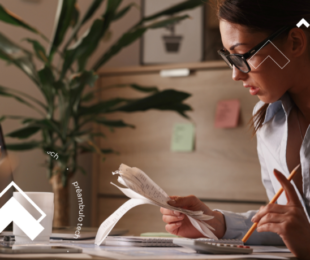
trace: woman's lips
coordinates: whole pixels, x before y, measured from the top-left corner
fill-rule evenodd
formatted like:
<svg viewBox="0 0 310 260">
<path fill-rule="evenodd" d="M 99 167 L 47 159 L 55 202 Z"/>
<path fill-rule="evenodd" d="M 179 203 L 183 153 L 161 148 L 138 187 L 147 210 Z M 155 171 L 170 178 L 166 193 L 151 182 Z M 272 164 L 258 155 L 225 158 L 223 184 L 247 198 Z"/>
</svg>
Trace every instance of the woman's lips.
<svg viewBox="0 0 310 260">
<path fill-rule="evenodd" d="M 259 91 L 259 88 L 254 86 L 248 85 L 244 85 L 245 88 L 249 88 L 249 91 L 251 95 L 257 95 Z"/>
</svg>

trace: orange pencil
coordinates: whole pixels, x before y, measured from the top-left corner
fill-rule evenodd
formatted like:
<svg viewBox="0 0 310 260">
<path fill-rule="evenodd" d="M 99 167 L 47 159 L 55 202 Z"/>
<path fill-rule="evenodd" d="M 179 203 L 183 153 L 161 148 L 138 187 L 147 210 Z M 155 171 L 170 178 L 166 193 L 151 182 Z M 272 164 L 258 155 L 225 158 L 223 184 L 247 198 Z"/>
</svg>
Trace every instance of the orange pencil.
<svg viewBox="0 0 310 260">
<path fill-rule="evenodd" d="M 246 242 L 257 227 L 257 223 L 254 223 L 247 233 L 245 235 L 242 240 L 244 244 Z M 284 189 L 281 187 L 278 192 L 277 192 L 273 198 L 268 204 L 272 204 L 276 202 L 279 197 L 282 193 Z M 288 181 L 291 181 L 300 166 L 300 164 L 297 166 L 296 166 L 288 177 Z"/>
</svg>

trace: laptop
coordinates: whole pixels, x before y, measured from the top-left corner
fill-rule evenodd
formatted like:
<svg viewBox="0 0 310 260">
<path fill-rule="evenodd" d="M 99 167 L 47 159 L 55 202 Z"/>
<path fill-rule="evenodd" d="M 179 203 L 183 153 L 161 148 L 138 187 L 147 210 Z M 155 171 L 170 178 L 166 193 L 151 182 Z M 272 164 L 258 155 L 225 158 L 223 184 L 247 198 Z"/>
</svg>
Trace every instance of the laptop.
<svg viewBox="0 0 310 260">
<path fill-rule="evenodd" d="M 3 190 L 13 181 L 13 177 L 12 173 L 11 166 L 8 160 L 4 160 L 7 156 L 7 152 L 4 140 L 3 132 L 0 124 L 0 152 L 1 150 L 0 159 L 0 193 Z M 1 197 L 0 198 L 0 209 L 13 195 L 13 188 L 11 188 Z M 12 223 L 5 229 L 6 230 L 12 230 Z"/>
</svg>

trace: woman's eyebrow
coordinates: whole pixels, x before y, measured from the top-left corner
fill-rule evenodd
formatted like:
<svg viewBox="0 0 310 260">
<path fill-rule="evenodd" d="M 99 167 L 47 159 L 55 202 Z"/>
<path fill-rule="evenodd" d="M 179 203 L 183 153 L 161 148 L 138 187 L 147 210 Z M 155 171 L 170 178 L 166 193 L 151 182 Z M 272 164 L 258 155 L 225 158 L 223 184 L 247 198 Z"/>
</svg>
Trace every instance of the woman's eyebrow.
<svg viewBox="0 0 310 260">
<path fill-rule="evenodd" d="M 228 49 L 233 50 L 234 50 L 235 47 L 242 45 L 248 45 L 245 43 L 237 43 L 233 45 Z"/>
</svg>

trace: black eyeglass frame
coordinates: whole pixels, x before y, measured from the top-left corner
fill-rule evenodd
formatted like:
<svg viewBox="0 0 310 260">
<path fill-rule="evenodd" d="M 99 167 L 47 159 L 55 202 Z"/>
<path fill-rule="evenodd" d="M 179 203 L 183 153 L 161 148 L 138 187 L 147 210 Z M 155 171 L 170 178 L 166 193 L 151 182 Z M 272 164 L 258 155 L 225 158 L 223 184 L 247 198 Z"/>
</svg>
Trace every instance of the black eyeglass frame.
<svg viewBox="0 0 310 260">
<path fill-rule="evenodd" d="M 269 37 L 258 44 L 256 46 L 246 53 L 242 54 L 231 54 L 226 50 L 224 49 L 218 50 L 218 53 L 224 60 L 229 66 L 232 70 L 234 66 L 242 72 L 244 73 L 248 73 L 252 70 L 247 61 L 247 60 L 253 56 L 264 46 L 264 47 L 269 44 L 271 40 L 272 40 L 284 32 L 295 27 L 296 26 L 285 26 L 275 32 L 270 36 Z M 230 58 L 231 56 L 235 56 L 239 57 L 243 60 L 246 65 L 248 69 L 248 71 L 244 71 L 237 66 L 235 64 Z"/>
</svg>

